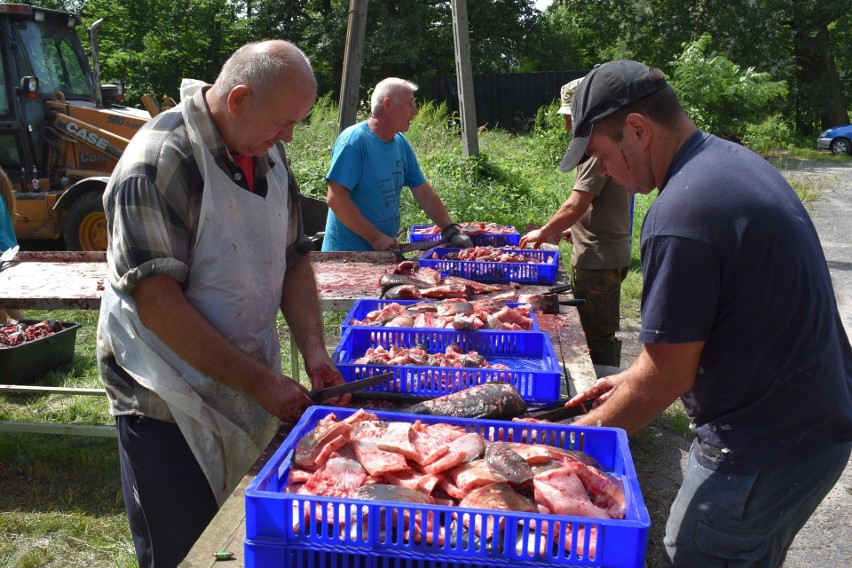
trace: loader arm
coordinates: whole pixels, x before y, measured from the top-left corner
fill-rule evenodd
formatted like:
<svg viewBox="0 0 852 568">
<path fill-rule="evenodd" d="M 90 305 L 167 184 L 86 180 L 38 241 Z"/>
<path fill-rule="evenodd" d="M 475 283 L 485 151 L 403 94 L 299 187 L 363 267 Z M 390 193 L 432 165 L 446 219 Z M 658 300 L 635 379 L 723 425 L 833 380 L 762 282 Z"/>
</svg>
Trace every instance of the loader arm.
<svg viewBox="0 0 852 568">
<path fill-rule="evenodd" d="M 129 143 L 129 139 L 86 122 L 78 118 L 59 112 L 53 111 L 48 115 L 48 120 L 51 125 L 74 139 L 118 160 Z"/>
</svg>

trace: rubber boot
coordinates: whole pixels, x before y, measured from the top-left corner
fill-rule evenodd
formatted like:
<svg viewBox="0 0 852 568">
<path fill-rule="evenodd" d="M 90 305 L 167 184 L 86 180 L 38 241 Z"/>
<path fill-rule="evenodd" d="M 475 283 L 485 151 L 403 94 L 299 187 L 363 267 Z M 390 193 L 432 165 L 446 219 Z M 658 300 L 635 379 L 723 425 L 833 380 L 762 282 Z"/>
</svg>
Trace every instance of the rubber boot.
<svg viewBox="0 0 852 568">
<path fill-rule="evenodd" d="M 590 348 L 590 357 L 594 365 L 603 365 L 615 367 L 620 367 L 621 353 L 622 343 L 617 338 L 614 342 L 595 346 Z"/>
</svg>

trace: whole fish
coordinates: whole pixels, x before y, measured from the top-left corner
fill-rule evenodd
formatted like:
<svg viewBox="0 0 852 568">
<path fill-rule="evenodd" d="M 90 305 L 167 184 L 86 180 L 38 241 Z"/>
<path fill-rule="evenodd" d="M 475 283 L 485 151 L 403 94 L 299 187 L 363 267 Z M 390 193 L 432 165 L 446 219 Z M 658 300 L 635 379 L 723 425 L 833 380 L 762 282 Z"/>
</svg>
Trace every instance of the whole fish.
<svg viewBox="0 0 852 568">
<path fill-rule="evenodd" d="M 525 412 L 527 408 L 526 403 L 513 385 L 507 383 L 489 382 L 454 393 L 422 402 L 407 408 L 403 411 L 414 414 L 423 414 L 470 418 L 502 418 L 514 416 Z"/>
<path fill-rule="evenodd" d="M 381 298 L 399 300 L 419 300 L 423 298 L 423 296 L 420 289 L 413 285 L 399 285 L 383 291 Z"/>
<path fill-rule="evenodd" d="M 383 293 L 390 289 L 398 286 L 409 285 L 422 289 L 433 287 L 433 284 L 423 280 L 406 275 L 398 274 L 386 274 L 381 277 L 379 284 Z"/>
</svg>

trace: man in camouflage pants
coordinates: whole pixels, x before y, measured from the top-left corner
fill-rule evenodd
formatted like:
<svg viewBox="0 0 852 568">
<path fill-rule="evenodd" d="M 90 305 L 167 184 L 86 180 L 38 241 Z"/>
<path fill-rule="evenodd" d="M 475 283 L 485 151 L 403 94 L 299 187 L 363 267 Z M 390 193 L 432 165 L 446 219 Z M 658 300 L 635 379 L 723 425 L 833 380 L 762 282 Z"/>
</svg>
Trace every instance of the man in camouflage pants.
<svg viewBox="0 0 852 568">
<path fill-rule="evenodd" d="M 620 367 L 621 341 L 615 336 L 620 327 L 620 290 L 631 260 L 630 231 L 631 224 L 630 197 L 626 189 L 611 178 L 602 176 L 597 159 L 591 158 L 577 166 L 573 190 L 557 212 L 542 228 L 528 232 L 521 238 L 520 247 L 532 242 L 536 248 L 543 242 L 557 242 L 562 236 L 574 244 L 571 261 L 574 298 L 587 300 L 578 310 L 593 364 Z M 561 106 L 557 112 L 565 117 L 566 131 L 572 130 L 570 103 L 576 88 L 583 79 L 577 79 L 561 87 Z"/>
</svg>

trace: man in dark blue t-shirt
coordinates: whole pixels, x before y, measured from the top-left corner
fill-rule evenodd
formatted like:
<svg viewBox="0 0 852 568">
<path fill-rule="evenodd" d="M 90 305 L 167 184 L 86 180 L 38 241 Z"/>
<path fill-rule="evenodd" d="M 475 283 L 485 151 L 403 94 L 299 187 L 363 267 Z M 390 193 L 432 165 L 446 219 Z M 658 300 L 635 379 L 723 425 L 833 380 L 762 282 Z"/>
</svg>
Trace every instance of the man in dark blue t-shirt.
<svg viewBox="0 0 852 568">
<path fill-rule="evenodd" d="M 701 132 L 684 112 L 661 71 L 621 59 L 595 68 L 579 87 L 572 103 L 574 137 L 560 167 L 568 171 L 588 155 L 600 159 L 601 171 L 634 192 L 660 191 L 641 228 L 641 256 L 643 271 L 642 326 L 639 337 L 645 349 L 627 371 L 600 380 L 568 404 L 597 396 L 595 408 L 576 423 L 622 427 L 631 433 L 646 425 L 680 396 L 692 423 L 695 437 L 681 488 L 670 512 L 660 565 L 694 567 L 731 565 L 775 568 L 782 564 L 791 541 L 840 476 L 852 449 L 852 349 L 839 315 L 825 257 L 812 222 L 790 186 L 765 160 L 743 147 Z"/>
</svg>

